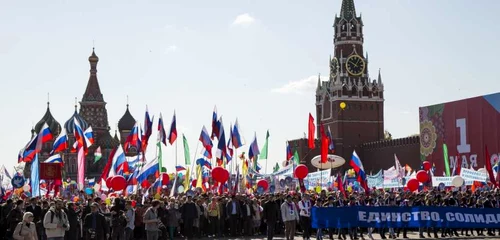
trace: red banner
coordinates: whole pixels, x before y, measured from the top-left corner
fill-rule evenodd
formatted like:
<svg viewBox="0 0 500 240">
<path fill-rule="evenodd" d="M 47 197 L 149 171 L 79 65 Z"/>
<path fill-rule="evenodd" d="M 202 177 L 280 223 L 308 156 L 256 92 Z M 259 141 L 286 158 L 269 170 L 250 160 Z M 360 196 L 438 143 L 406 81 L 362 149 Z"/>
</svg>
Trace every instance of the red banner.
<svg viewBox="0 0 500 240">
<path fill-rule="evenodd" d="M 420 107 L 420 152 L 422 161 L 428 161 L 436 166 L 435 176 L 441 176 L 444 170 L 443 149 L 443 144 L 446 144 L 448 149 L 448 159 L 451 173 L 458 164 L 462 168 L 470 168 L 471 166 L 475 169 L 484 168 L 488 160 L 493 167 L 497 161 L 500 154 L 500 93 L 478 97 L 424 107 Z M 489 149 L 489 153 L 486 157 L 485 146 Z"/>
<path fill-rule="evenodd" d="M 61 175 L 61 164 L 59 163 L 40 163 L 40 179 L 49 180 L 60 180 L 62 176 Z"/>
</svg>

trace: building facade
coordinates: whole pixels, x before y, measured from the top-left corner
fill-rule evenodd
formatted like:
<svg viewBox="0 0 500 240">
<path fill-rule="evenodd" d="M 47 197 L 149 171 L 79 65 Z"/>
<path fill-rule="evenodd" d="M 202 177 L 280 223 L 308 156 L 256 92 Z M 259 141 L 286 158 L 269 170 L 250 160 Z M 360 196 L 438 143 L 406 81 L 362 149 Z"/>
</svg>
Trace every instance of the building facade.
<svg viewBox="0 0 500 240">
<path fill-rule="evenodd" d="M 77 176 L 77 153 L 72 148 L 75 141 L 74 132 L 75 119 L 79 122 L 81 126 L 84 130 L 91 126 L 94 134 L 94 144 L 89 149 L 86 157 L 85 172 L 86 178 L 92 178 L 100 176 L 108 160 L 110 154 L 113 149 L 120 145 L 130 132 L 136 121 L 129 112 L 128 105 L 124 116 L 119 120 L 118 124 L 119 134 L 116 130 L 113 137 L 110 133 L 110 128 L 106 106 L 103 95 L 100 88 L 97 76 L 97 66 L 99 59 L 94 50 L 88 60 L 90 64 L 90 74 L 86 88 L 80 103 L 80 110 L 75 102 L 73 113 L 63 126 L 53 117 L 50 111 L 50 105 L 48 102 L 46 112 L 40 121 L 36 124 L 32 130 L 32 136 L 40 131 L 45 122 L 48 124 L 53 135 L 54 139 L 43 146 L 39 156 L 39 161 L 42 162 L 50 157 L 50 153 L 53 147 L 53 142 L 64 127 L 69 139 L 68 144 L 69 148 L 65 152 L 61 153 L 64 163 L 64 177 L 75 180 Z M 102 152 L 102 159 L 94 164 L 94 153 L 99 146 Z M 25 175 L 30 176 L 29 171 L 30 167 L 25 167 Z M 120 135 L 122 142 L 118 137 Z"/>
<path fill-rule="evenodd" d="M 398 154 L 404 163 L 415 165 L 419 163 L 419 141 L 418 137 L 390 140 L 384 140 L 384 84 L 379 70 L 376 78 L 371 78 L 368 68 L 369 60 L 364 48 L 364 26 L 362 18 L 356 14 L 354 0 L 342 0 L 340 15 L 335 17 L 333 28 L 333 55 L 329 60 L 330 73 L 328 81 L 321 81 L 319 76 L 316 92 L 316 114 L 317 138 L 321 138 L 320 125 L 331 131 L 335 146 L 335 154 L 344 157 L 348 163 L 354 150 L 358 153 L 367 171 L 388 168 L 394 165 L 394 154 Z M 307 144 L 307 138 L 288 141 L 292 149 L 298 151 L 302 163 L 307 164 L 312 172 L 316 170 L 310 163 L 311 158 L 319 154 L 320 141 L 316 142 L 316 149 L 308 149 Z M 345 104 L 345 108 L 341 108 L 341 103 Z M 347 163 L 343 168 L 349 168 Z M 387 158 L 388 154 L 393 156 Z M 404 155 L 404 159 L 399 155 Z"/>
</svg>

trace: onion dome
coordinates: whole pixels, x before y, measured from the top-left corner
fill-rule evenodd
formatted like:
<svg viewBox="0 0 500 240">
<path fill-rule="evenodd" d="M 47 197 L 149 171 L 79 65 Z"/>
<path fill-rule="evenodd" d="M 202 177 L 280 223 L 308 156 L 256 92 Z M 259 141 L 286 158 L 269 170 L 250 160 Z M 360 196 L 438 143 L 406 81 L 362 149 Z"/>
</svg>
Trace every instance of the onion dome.
<svg viewBox="0 0 500 240">
<path fill-rule="evenodd" d="M 100 134 L 97 140 L 97 145 L 102 147 L 104 149 L 113 149 L 119 145 L 120 143 L 120 141 L 116 139 L 115 139 L 110 135 L 109 131 L 105 131 L 101 136 Z"/>
<path fill-rule="evenodd" d="M 129 131 L 133 128 L 136 123 L 136 121 L 134 117 L 131 114 L 129 110 L 129 105 L 127 104 L 126 112 L 125 113 L 119 121 L 118 124 L 118 128 L 120 132 L 125 131 Z"/>
<path fill-rule="evenodd" d="M 84 131 L 89 127 L 89 125 L 84 119 L 84 118 L 79 115 L 77 111 L 77 107 L 75 104 L 75 111 L 71 118 L 65 122 L 64 127 L 67 133 L 69 134 L 73 134 L 74 132 L 74 125 L 75 125 L 74 121 L 75 119 L 78 120 L 81 126 Z"/>
<path fill-rule="evenodd" d="M 45 122 L 46 123 L 47 123 L 52 134 L 52 135 L 56 136 L 60 133 L 61 125 L 55 120 L 50 111 L 49 104 L 51 103 L 47 102 L 47 109 L 44 115 L 40 121 L 35 125 L 34 130 L 36 134 L 38 134 L 42 128 Z"/>
<path fill-rule="evenodd" d="M 95 54 L 95 50 L 94 47 L 91 55 L 88 60 L 89 60 L 89 62 L 93 63 L 97 63 L 99 60 L 98 56 Z"/>
</svg>

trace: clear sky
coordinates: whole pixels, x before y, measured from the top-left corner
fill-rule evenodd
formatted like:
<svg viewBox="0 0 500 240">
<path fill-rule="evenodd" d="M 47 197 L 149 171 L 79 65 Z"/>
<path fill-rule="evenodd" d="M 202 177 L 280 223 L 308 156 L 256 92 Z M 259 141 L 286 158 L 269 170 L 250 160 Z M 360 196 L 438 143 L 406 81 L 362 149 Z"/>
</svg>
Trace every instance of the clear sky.
<svg viewBox="0 0 500 240">
<path fill-rule="evenodd" d="M 329 55 L 333 53 L 332 23 L 341 6 L 341 0 L 304 1 L 300 0 L 178 1 L 63 1 L 14 1 L 0 0 L 0 62 L 2 90 L 0 97 L 2 136 L 0 140 L 1 162 L 11 170 L 17 159 L 17 153 L 29 140 L 31 127 L 39 121 L 44 114 L 49 91 L 52 113 L 61 125 L 73 114 L 74 97 L 82 98 L 89 75 L 88 59 L 94 42 L 99 59 L 98 78 L 107 106 L 112 135 L 125 109 L 128 94 L 131 112 L 136 119 L 142 122 L 146 104 L 156 117 L 162 112 L 167 125 L 176 109 L 179 134 L 186 133 L 193 155 L 202 125 L 209 127 L 214 104 L 223 117 L 227 132 L 230 123 L 238 119 L 248 144 L 256 131 L 260 147 L 263 147 L 266 129 L 270 131 L 269 171 L 275 163 L 285 160 L 285 140 L 302 137 L 307 130 L 308 112 L 315 113 L 315 89 L 318 72 L 327 77 Z M 369 73 L 374 79 L 380 67 L 385 88 L 385 128 L 397 138 L 418 133 L 418 107 L 453 100 L 499 91 L 498 74 L 500 27 L 500 1 L 439 0 L 391 1 L 355 0 L 357 14 L 362 13 L 364 23 L 365 47 L 369 54 Z M 175 160 L 174 148 L 168 147 L 164 152 L 168 168 L 172 170 Z M 183 158 L 181 141 L 178 155 L 180 164 Z M 248 153 L 248 145 L 239 150 Z M 154 149 L 150 149 L 148 156 L 154 155 Z"/>
</svg>

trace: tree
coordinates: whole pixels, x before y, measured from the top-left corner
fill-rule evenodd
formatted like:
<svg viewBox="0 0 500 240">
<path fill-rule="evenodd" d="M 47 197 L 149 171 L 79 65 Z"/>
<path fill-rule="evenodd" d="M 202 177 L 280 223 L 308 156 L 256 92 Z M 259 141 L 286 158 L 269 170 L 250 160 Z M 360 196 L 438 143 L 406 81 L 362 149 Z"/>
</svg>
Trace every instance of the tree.
<svg viewBox="0 0 500 240">
<path fill-rule="evenodd" d="M 384 133 L 384 140 L 392 140 L 392 134 L 387 130 L 385 130 Z"/>
</svg>

